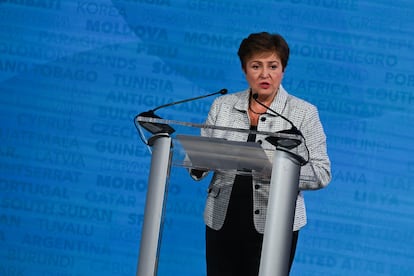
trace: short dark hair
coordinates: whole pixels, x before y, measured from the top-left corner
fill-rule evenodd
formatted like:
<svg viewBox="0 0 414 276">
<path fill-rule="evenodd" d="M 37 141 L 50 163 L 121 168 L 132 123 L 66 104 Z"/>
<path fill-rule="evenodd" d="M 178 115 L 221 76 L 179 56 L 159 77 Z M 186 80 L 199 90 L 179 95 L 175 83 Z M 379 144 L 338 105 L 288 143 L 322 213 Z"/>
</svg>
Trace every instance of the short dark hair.
<svg viewBox="0 0 414 276">
<path fill-rule="evenodd" d="M 261 32 L 259 33 L 254 33 L 250 34 L 247 38 L 243 39 L 240 45 L 238 52 L 242 68 L 245 69 L 246 61 L 252 57 L 256 54 L 265 53 L 276 53 L 281 60 L 282 66 L 284 71 L 288 63 L 289 55 L 290 52 L 288 44 L 282 36 L 278 34 L 271 34 L 267 32 Z"/>
</svg>

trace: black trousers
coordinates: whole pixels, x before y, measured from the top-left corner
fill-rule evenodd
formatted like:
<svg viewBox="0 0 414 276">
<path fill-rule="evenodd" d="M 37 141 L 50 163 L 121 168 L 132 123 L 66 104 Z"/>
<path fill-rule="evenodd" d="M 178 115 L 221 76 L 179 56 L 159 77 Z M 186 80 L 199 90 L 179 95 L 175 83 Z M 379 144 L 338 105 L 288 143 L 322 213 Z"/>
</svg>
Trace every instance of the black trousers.
<svg viewBox="0 0 414 276">
<path fill-rule="evenodd" d="M 240 240 L 231 238 L 227 239 L 217 231 L 206 226 L 206 249 L 207 271 L 207 275 L 210 276 L 257 276 L 259 272 L 262 242 Z M 295 254 L 299 231 L 294 231 L 293 234 L 289 265 L 289 271 L 291 269 Z M 258 240 L 262 240 L 263 236 L 258 233 Z"/>
<path fill-rule="evenodd" d="M 251 177 L 247 176 L 237 176 L 234 185 L 224 225 L 221 229 L 217 231 L 206 226 L 206 254 L 207 276 L 257 276 L 259 271 L 261 253 L 263 238 L 263 234 L 258 233 L 255 228 L 253 222 L 253 207 Z M 299 232 L 294 230 L 292 238 L 292 243 L 290 255 L 290 267 L 292 266 Z"/>
</svg>

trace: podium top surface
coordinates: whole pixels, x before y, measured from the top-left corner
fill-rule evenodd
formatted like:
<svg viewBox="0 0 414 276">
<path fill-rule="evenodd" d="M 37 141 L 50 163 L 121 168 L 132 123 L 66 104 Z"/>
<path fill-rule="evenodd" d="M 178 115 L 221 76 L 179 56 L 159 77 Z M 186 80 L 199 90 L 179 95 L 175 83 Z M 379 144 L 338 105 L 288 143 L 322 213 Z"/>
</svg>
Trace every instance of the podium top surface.
<svg viewBox="0 0 414 276">
<path fill-rule="evenodd" d="M 172 165 L 190 168 L 203 169 L 218 171 L 235 171 L 239 174 L 251 174 L 253 172 L 268 178 L 271 174 L 273 155 L 276 149 L 280 149 L 291 154 L 296 157 L 299 162 L 307 162 L 309 156 L 307 150 L 303 137 L 294 134 L 274 132 L 270 132 L 202 124 L 157 118 L 137 116 L 135 119 L 135 123 L 140 133 L 141 139 L 148 140 L 161 133 L 170 136 L 173 141 L 173 154 Z M 201 136 L 202 129 L 209 130 L 227 132 L 235 132 L 236 136 L 246 138 L 244 141 L 232 141 L 220 138 Z M 277 146 L 268 142 L 272 139 L 286 141 L 296 141 L 293 148 L 288 148 Z M 246 141 L 249 134 L 255 134 L 259 136 L 263 139 L 263 143 L 245 142 Z M 146 131 L 148 139 L 144 137 Z"/>
<path fill-rule="evenodd" d="M 238 128 L 226 127 L 196 123 L 174 120 L 170 120 L 159 118 L 138 116 L 135 119 L 135 124 L 137 127 L 141 127 L 145 128 L 149 132 L 157 130 L 161 133 L 165 132 L 171 135 L 174 133 L 183 134 L 191 134 L 198 135 L 201 129 L 209 129 L 227 131 L 237 132 L 242 133 L 248 133 L 265 135 L 273 137 L 289 139 L 294 139 L 299 140 L 303 142 L 303 137 L 299 135 L 295 134 L 275 132 L 261 131 L 246 129 Z M 151 129 L 151 125 L 153 126 Z M 177 128 L 178 130 L 174 129 Z M 171 133 L 167 132 L 170 131 Z"/>
</svg>

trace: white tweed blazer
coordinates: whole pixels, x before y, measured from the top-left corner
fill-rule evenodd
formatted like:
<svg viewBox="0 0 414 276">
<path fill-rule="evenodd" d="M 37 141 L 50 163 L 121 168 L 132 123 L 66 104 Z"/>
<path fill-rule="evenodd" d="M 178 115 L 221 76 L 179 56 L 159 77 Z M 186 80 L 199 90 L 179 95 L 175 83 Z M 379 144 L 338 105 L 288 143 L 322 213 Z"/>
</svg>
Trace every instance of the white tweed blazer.
<svg viewBox="0 0 414 276">
<path fill-rule="evenodd" d="M 293 231 L 298 230 L 306 224 L 307 220 L 304 200 L 302 190 L 313 190 L 323 188 L 329 183 L 331 178 L 330 167 L 330 161 L 327 154 L 326 143 L 326 137 L 320 121 L 317 109 L 314 105 L 289 94 L 281 85 L 279 90 L 270 107 L 291 120 L 304 136 L 309 150 L 310 162 L 301 167 L 301 175 L 314 175 L 316 181 L 310 182 L 300 181 L 299 186 L 300 191 L 297 198 Z M 249 95 L 249 89 L 244 91 L 226 95 L 216 98 L 210 109 L 207 119 L 205 124 L 227 127 L 250 129 L 250 121 L 248 113 Z M 204 222 L 211 228 L 217 230 L 223 226 L 226 215 L 235 175 L 218 172 L 215 172 L 207 191 L 208 192 L 204 214 Z M 253 219 L 256 230 L 260 233 L 264 232 L 269 191 L 269 183 L 253 177 Z M 257 127 L 259 131 L 267 131 L 274 132 L 291 128 L 288 122 L 269 112 L 260 116 Z M 247 133 L 228 132 L 220 130 L 204 129 L 201 135 L 212 137 L 223 138 L 236 141 L 247 141 Z M 255 141 L 263 143 L 269 143 L 258 134 Z M 193 174 L 193 178 L 197 179 Z"/>
</svg>

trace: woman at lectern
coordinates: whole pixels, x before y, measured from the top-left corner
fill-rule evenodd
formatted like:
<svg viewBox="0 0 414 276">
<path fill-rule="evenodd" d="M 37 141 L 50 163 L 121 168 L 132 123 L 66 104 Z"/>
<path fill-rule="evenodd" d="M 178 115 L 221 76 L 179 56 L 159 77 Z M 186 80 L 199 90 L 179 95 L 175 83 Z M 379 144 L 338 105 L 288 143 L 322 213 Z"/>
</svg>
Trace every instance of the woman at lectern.
<svg viewBox="0 0 414 276">
<path fill-rule="evenodd" d="M 302 190 L 314 190 L 326 187 L 331 179 L 329 158 L 327 154 L 326 137 L 315 106 L 288 93 L 281 84 L 289 57 L 289 46 L 281 35 L 262 32 L 251 34 L 241 42 L 238 52 L 242 69 L 249 87 L 243 91 L 219 97 L 213 102 L 205 124 L 272 132 L 297 128 L 304 137 L 309 153 L 309 162 L 301 168 L 301 175 L 314 175 L 314 181 L 299 180 L 299 192 L 297 196 L 292 238 L 289 269 L 293 263 L 299 231 L 306 223 L 306 214 Z M 240 175 L 215 172 L 209 186 L 204 215 L 206 226 L 206 252 L 207 276 L 221 275 L 258 275 L 269 191 L 270 183 L 245 174 Z M 257 138 L 255 134 L 236 135 L 232 132 L 224 133 L 220 131 L 220 138 L 239 141 L 251 141 L 264 144 L 269 142 Z M 208 173 L 191 169 L 191 176 L 198 181 Z M 202 130 L 202 136 L 216 136 L 212 129 Z"/>
</svg>

